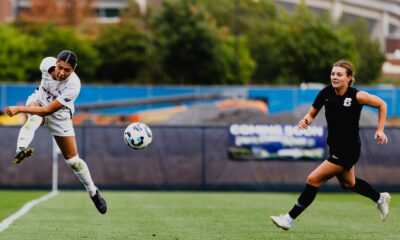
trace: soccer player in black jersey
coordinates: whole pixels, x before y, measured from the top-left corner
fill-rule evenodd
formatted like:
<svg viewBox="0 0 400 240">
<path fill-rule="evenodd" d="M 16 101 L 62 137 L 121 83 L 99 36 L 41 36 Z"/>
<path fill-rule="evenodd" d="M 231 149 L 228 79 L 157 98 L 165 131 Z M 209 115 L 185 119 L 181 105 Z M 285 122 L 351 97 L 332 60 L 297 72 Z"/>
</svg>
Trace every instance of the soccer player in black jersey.
<svg viewBox="0 0 400 240">
<path fill-rule="evenodd" d="M 315 197 L 320 186 L 331 178 L 336 176 L 339 181 L 342 188 L 351 190 L 359 194 L 369 198 L 378 204 L 377 207 L 380 212 L 382 222 L 387 218 L 389 211 L 389 203 L 391 198 L 389 193 L 379 193 L 372 188 L 366 181 L 355 177 L 354 171 L 354 167 L 360 155 L 359 121 L 362 108 L 364 104 L 378 109 L 378 124 L 374 138 L 377 139 L 377 144 L 383 144 L 387 143 L 387 137 L 384 132 L 384 126 L 387 108 L 386 103 L 378 97 L 352 87 L 354 71 L 351 63 L 346 61 L 341 60 L 334 64 L 330 75 L 331 84 L 320 91 L 308 113 L 299 121 L 298 126 L 301 129 L 307 129 L 322 107 L 325 106 L 325 116 L 327 121 L 328 135 L 327 143 L 329 146 L 329 158 L 323 162 L 308 176 L 306 186 L 292 209 L 289 213 L 278 216 L 271 216 L 271 221 L 279 227 L 285 230 L 289 229 L 293 221 L 311 204 Z"/>
</svg>

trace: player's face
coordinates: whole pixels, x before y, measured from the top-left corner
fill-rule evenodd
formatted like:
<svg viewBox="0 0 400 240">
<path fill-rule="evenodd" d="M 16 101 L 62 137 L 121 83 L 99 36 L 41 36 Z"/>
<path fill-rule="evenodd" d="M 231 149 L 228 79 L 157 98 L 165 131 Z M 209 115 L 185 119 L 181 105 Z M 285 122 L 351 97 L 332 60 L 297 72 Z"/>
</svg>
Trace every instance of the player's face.
<svg viewBox="0 0 400 240">
<path fill-rule="evenodd" d="M 56 80 L 61 82 L 68 78 L 72 73 L 74 70 L 70 64 L 64 61 L 60 60 L 61 61 L 57 61 L 54 72 Z"/>
<path fill-rule="evenodd" d="M 348 76 L 347 73 L 347 69 L 346 69 L 342 67 L 336 66 L 332 68 L 330 79 L 331 77 L 331 83 L 333 87 L 333 88 L 338 89 L 346 88 L 347 87 L 350 80 L 351 80 L 351 76 Z"/>
</svg>

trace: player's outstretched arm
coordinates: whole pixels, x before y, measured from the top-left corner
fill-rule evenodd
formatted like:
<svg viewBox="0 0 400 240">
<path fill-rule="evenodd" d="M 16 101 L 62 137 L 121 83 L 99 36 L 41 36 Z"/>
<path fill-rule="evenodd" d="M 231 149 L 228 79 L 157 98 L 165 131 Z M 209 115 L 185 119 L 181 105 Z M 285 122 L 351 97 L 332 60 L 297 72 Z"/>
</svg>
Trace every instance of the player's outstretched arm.
<svg viewBox="0 0 400 240">
<path fill-rule="evenodd" d="M 378 123 L 375 135 L 374 134 L 374 139 L 377 139 L 377 143 L 379 144 L 383 144 L 387 143 L 388 139 L 384 132 L 384 126 L 386 119 L 387 109 L 387 105 L 385 101 L 376 96 L 363 91 L 358 91 L 356 97 L 357 97 L 357 101 L 361 104 L 370 106 L 378 109 Z"/>
<path fill-rule="evenodd" d="M 298 128 L 303 130 L 308 128 L 309 124 L 310 126 L 312 122 L 318 113 L 319 111 L 315 108 L 312 106 L 309 111 L 304 117 L 304 118 L 300 120 L 298 124 Z"/>
<path fill-rule="evenodd" d="M 55 100 L 45 107 L 35 107 L 15 106 L 11 106 L 4 109 L 4 111 L 7 115 L 11 117 L 19 113 L 27 113 L 42 116 L 50 115 L 51 114 L 63 107 L 63 105 L 57 100 Z"/>
</svg>

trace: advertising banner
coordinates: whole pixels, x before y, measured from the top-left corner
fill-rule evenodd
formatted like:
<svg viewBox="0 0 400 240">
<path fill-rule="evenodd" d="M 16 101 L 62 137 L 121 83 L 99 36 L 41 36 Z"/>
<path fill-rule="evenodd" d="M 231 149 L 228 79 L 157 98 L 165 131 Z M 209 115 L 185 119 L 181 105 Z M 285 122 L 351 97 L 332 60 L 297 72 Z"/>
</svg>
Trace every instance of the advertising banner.
<svg viewBox="0 0 400 240">
<path fill-rule="evenodd" d="M 229 129 L 229 140 L 230 146 L 228 152 L 230 159 L 235 160 L 315 160 L 313 161 L 323 160 L 326 156 L 326 142 L 327 132 L 325 127 L 316 125 L 311 125 L 305 130 L 298 129 L 297 125 L 267 124 L 232 124 Z"/>
</svg>

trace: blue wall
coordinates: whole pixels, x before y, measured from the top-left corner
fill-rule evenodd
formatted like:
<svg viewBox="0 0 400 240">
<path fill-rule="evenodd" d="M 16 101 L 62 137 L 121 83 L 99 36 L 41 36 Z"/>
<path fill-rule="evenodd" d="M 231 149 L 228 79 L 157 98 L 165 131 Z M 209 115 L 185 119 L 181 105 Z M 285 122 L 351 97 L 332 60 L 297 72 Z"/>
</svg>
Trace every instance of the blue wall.
<svg viewBox="0 0 400 240">
<path fill-rule="evenodd" d="M 320 90 L 303 90 L 297 87 L 260 87 L 258 88 L 254 87 L 250 87 L 248 92 L 250 98 L 262 97 L 266 97 L 268 100 L 269 109 L 270 113 L 278 113 L 284 111 L 291 111 L 296 108 L 304 104 L 310 104 L 313 102 L 319 91 Z M 400 92 L 400 88 L 387 89 L 383 89 L 367 87 L 356 87 L 359 89 L 378 96 L 384 100 L 387 104 L 387 112 L 389 117 L 396 116 L 400 116 L 400 102 L 397 96 Z M 376 111 L 375 109 L 372 110 Z"/>
<path fill-rule="evenodd" d="M 121 85 L 115 86 L 97 85 L 91 86 L 82 86 L 81 92 L 75 104 L 84 103 L 91 103 L 115 100 L 155 97 L 180 94 L 223 92 L 229 93 L 236 92 L 242 95 L 246 95 L 250 98 L 265 98 L 268 100 L 269 110 L 271 114 L 278 113 L 285 111 L 291 111 L 304 104 L 311 104 L 320 90 L 304 90 L 298 87 L 257 87 L 253 86 L 233 87 L 214 87 L 184 86 L 141 86 Z M 35 89 L 38 85 L 18 85 L 2 84 L 0 87 L 0 104 L 1 108 L 12 105 L 20 105 L 24 104 L 27 98 Z M 388 106 L 388 116 L 400 116 L 400 99 L 396 98 L 400 92 L 400 88 L 384 89 L 365 87 L 359 87 L 360 90 L 364 90 L 372 94 L 374 94 L 385 100 Z M 127 114 L 142 110 L 163 107 L 173 105 L 164 104 L 162 105 L 112 109 L 97 111 L 98 113 L 115 114 Z"/>
</svg>

